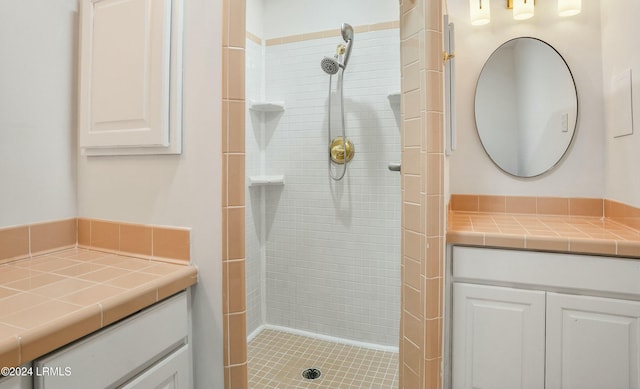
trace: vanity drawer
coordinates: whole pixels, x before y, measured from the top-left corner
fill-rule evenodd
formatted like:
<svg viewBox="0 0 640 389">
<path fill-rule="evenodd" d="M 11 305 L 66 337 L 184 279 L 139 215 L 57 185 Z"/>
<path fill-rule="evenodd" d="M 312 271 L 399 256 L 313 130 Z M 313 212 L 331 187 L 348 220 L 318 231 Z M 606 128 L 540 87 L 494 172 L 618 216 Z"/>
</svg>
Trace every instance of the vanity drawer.
<svg viewBox="0 0 640 389">
<path fill-rule="evenodd" d="M 513 285 L 522 285 L 530 287 L 567 289 L 626 295 L 631 298 L 640 298 L 640 260 L 623 258 L 511 250 L 454 246 L 452 254 L 452 268 L 454 281 L 458 281 Z"/>
<path fill-rule="evenodd" d="M 175 296 L 75 343 L 52 353 L 34 362 L 34 369 L 41 371 L 60 369 L 65 374 L 41 375 L 35 377 L 35 389 L 90 388 L 101 388 L 112 387 L 123 383 L 188 342 L 188 309 L 186 293 L 183 292 Z"/>
</svg>

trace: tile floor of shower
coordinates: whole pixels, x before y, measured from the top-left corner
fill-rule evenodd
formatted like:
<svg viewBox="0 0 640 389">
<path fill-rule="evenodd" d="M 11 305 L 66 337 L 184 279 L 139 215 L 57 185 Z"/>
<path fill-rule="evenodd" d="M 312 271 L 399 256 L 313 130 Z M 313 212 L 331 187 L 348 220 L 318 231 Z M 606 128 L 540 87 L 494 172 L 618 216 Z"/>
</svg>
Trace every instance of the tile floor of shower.
<svg viewBox="0 0 640 389">
<path fill-rule="evenodd" d="M 382 389 L 393 389 L 398 387 L 398 354 L 394 352 L 379 351 L 361 347 L 327 341 L 270 329 L 265 329 L 248 343 L 248 369 L 250 389 L 350 389 L 359 388 Z M 321 377 L 311 380 L 303 378 L 302 373 L 307 368 L 320 369 Z"/>
</svg>

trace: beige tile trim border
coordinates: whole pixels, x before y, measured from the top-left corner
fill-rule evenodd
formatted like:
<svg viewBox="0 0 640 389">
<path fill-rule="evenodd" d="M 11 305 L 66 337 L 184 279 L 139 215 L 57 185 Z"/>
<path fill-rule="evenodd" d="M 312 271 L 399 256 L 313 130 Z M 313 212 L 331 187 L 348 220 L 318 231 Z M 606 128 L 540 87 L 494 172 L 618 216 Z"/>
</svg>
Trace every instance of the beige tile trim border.
<svg viewBox="0 0 640 389">
<path fill-rule="evenodd" d="M 340 36 L 340 29 L 331 29 L 329 30 L 319 31 L 301 34 L 287 36 L 269 39 L 265 41 L 266 46 L 284 44 L 331 37 Z M 354 31 L 357 33 L 361 33 L 378 31 L 390 29 L 396 29 L 400 27 L 400 21 L 390 21 L 386 22 L 364 25 L 354 26 Z M 261 43 L 261 39 L 247 31 L 247 37 L 257 43 Z"/>
<path fill-rule="evenodd" d="M 457 211 L 487 213 L 513 213 L 543 215 L 576 216 L 605 217 L 640 231 L 640 208 L 609 199 L 593 198 L 545 197 L 510 196 L 452 194 L 448 209 L 452 211 Z"/>
<path fill-rule="evenodd" d="M 262 45 L 263 41 L 261 38 L 248 31 L 246 31 L 246 38 L 258 44 Z"/>
<path fill-rule="evenodd" d="M 542 215 L 575 216 L 582 216 L 601 217 L 605 216 L 605 200 L 600 198 L 574 198 L 552 197 L 508 196 L 482 195 L 452 194 L 449 206 L 450 211 L 523 214 Z"/>
<path fill-rule="evenodd" d="M 27 258 L 66 248 L 75 247 L 77 236 L 77 225 L 76 218 L 59 220 L 5 228 L 0 228 L 0 263 Z"/>
<path fill-rule="evenodd" d="M 634 207 L 617 201 L 605 199 L 604 202 L 604 215 L 612 220 L 637 230 L 640 230 L 640 208 Z"/>
<path fill-rule="evenodd" d="M 179 264 L 188 264 L 190 260 L 190 228 L 169 227 L 126 223 L 96 219 L 78 218 L 78 247 L 126 255 L 131 255 L 142 258 L 174 263 Z"/>
<path fill-rule="evenodd" d="M 185 228 L 135 224 L 84 218 L 72 218 L 60 220 L 5 228 L 0 228 L 0 263 L 23 259 L 52 252 L 74 247 L 80 247 L 149 259 L 180 264 L 187 264 L 190 260 L 190 228 Z"/>
</svg>

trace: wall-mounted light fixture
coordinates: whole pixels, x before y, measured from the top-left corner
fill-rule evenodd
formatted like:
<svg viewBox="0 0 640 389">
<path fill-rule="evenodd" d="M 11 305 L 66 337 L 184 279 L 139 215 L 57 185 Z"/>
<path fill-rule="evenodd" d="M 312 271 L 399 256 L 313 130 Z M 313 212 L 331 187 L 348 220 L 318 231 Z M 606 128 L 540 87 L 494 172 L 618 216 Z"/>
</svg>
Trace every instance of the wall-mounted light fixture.
<svg viewBox="0 0 640 389">
<path fill-rule="evenodd" d="M 490 22 L 490 0 L 470 0 L 470 19 L 472 25 L 483 25 Z M 513 10 L 513 18 L 516 20 L 524 20 L 533 17 L 535 12 L 535 0 L 506 0 L 507 8 Z M 582 0 L 557 0 L 558 8 L 558 15 L 562 17 L 575 15 L 581 13 L 581 4 Z"/>
<path fill-rule="evenodd" d="M 513 18 L 516 20 L 523 20 L 528 19 L 534 16 L 534 0 L 508 0 L 508 8 L 513 8 Z"/>
<path fill-rule="evenodd" d="M 470 16 L 471 24 L 477 26 L 487 24 L 490 22 L 490 0 L 470 0 Z"/>
<path fill-rule="evenodd" d="M 581 11 L 581 0 L 558 0 L 558 12 L 559 16 L 564 17 L 578 15 Z"/>
</svg>

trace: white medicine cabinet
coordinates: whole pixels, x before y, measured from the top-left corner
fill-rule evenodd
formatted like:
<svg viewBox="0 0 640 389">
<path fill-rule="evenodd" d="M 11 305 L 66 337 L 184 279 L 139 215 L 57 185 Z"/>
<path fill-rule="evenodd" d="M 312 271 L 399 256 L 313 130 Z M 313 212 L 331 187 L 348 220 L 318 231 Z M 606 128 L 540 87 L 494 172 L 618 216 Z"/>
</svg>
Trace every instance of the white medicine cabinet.
<svg viewBox="0 0 640 389">
<path fill-rule="evenodd" d="M 79 141 L 84 155 L 181 154 L 182 71 L 182 0 L 81 0 L 80 17 Z"/>
</svg>

